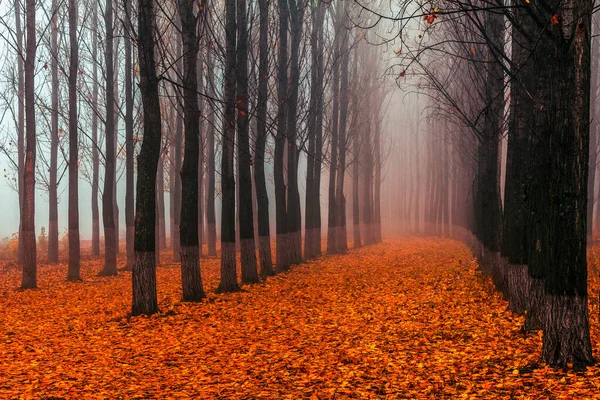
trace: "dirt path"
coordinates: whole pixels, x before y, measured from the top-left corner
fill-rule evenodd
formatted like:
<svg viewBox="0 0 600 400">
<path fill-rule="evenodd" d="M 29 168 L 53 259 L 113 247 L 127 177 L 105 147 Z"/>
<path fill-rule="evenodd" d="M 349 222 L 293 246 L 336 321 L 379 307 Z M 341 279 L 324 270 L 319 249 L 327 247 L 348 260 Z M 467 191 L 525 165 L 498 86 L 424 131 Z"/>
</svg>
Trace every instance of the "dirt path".
<svg viewBox="0 0 600 400">
<path fill-rule="evenodd" d="M 556 373 L 543 368 L 532 372 L 523 367 L 535 363 L 539 355 L 540 335 L 525 337 L 517 333 L 522 320 L 506 311 L 506 304 L 493 290 L 488 280 L 480 276 L 465 245 L 447 239 L 405 237 L 294 267 L 292 271 L 235 294 L 221 295 L 212 294 L 201 304 L 180 304 L 179 269 L 174 266 L 158 268 L 160 316 L 126 319 L 131 293 L 129 272 L 114 278 L 95 278 L 101 266 L 99 261 L 85 263 L 83 284 L 65 283 L 66 266 L 41 268 L 39 291 L 17 292 L 19 271 L 3 270 L 0 280 L 0 398 L 56 396 L 70 398 L 271 398 L 499 398 L 590 397 L 598 393 L 598 367 L 581 374 Z M 218 260 L 202 260 L 203 276 L 207 289 L 218 286 Z"/>
</svg>

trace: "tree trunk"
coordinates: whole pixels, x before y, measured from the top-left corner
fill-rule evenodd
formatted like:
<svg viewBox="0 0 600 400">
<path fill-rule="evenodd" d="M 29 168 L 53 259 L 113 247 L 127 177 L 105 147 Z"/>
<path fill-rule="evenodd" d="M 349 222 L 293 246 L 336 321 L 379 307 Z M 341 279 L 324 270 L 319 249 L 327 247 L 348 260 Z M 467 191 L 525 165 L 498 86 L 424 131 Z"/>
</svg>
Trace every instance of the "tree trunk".
<svg viewBox="0 0 600 400">
<path fill-rule="evenodd" d="M 126 179 L 125 209 L 126 235 L 126 248 L 127 262 L 126 267 L 129 271 L 132 269 L 134 257 L 134 237 L 135 233 L 134 208 L 134 149 L 135 149 L 133 137 L 133 88 L 132 47 L 131 40 L 132 30 L 130 29 L 131 13 L 131 0 L 126 0 L 125 5 L 124 39 L 125 41 L 125 123 Z"/>
<path fill-rule="evenodd" d="M 114 92 L 113 49 L 113 5 L 112 0 L 107 0 L 105 12 L 106 39 L 105 50 L 106 74 L 106 112 L 105 135 L 106 152 L 105 153 L 105 170 L 104 189 L 102 197 L 103 211 L 103 219 L 105 243 L 105 261 L 103 270 L 100 273 L 101 276 L 117 275 L 117 268 L 116 263 L 117 259 L 115 218 L 114 213 L 114 199 L 115 153 L 115 126 L 114 103 L 115 99 Z"/>
<path fill-rule="evenodd" d="M 542 360 L 552 367 L 565 367 L 572 363 L 578 367 L 593 365 L 592 350 L 589 333 L 587 298 L 586 224 L 587 188 L 589 162 L 590 74 L 590 33 L 592 2 L 585 0 L 572 0 L 549 5 L 563 18 L 560 24 L 549 26 L 536 45 L 534 56 L 534 68 L 536 72 L 535 115 L 537 144 L 540 151 L 535 153 L 538 181 L 535 196 L 537 209 L 530 254 L 530 266 L 543 273 L 545 293 L 542 315 L 544 335 L 543 339 Z M 581 16 L 576 21 L 572 15 Z M 542 16 L 550 19 L 550 14 Z"/>
<path fill-rule="evenodd" d="M 268 35 L 269 23 L 269 5 L 268 0 L 259 0 L 260 20 L 259 53 L 259 63 L 258 96 L 256 108 L 257 118 L 256 117 L 257 129 L 255 148 L 255 158 L 253 171 L 257 198 L 257 214 L 259 245 L 260 271 L 263 279 L 274 274 L 272 259 L 270 237 L 269 212 L 269 201 L 267 191 L 265 175 L 265 151 L 267 136 L 267 116 L 269 59 Z"/>
<path fill-rule="evenodd" d="M 274 170 L 274 178 L 276 209 L 276 268 L 278 272 L 287 271 L 290 265 L 289 252 L 289 239 L 287 229 L 287 212 L 286 189 L 284 178 L 284 158 L 285 146 L 287 135 L 287 120 L 288 82 L 288 63 L 287 59 L 288 31 L 288 23 L 289 13 L 287 0 L 278 0 L 279 9 L 278 72 L 278 102 L 277 125 L 277 133 L 275 139 Z"/>
<path fill-rule="evenodd" d="M 180 98 L 178 88 L 174 88 L 176 109 L 175 107 L 175 152 L 171 154 L 175 169 L 174 175 L 175 179 L 172 196 L 173 206 L 173 230 L 171 233 L 173 236 L 173 262 L 181 262 L 180 247 L 181 240 L 179 236 L 181 231 L 181 166 L 181 142 L 183 138 L 183 104 Z M 176 61 L 175 65 L 178 77 L 183 76 L 183 67 L 181 62 L 182 58 L 181 47 L 181 42 L 178 35 L 175 41 L 176 50 L 175 48 Z"/>
<path fill-rule="evenodd" d="M 520 31 L 515 29 L 512 34 L 512 57 L 515 69 L 511 81 L 510 112 L 505 180 L 503 226 L 501 254 L 506 261 L 508 278 L 506 294 L 511 309 L 517 312 L 522 312 L 526 309 L 529 281 L 529 277 L 527 273 L 528 255 L 528 216 L 527 187 L 528 171 L 527 164 L 529 152 L 528 147 L 529 138 L 533 131 L 531 120 L 533 113 L 533 103 L 529 95 L 533 90 L 533 80 L 535 72 L 532 65 L 533 61 L 530 56 L 531 43 Z M 533 21 L 526 10 L 516 8 L 517 18 L 523 21 L 521 29 L 533 34 L 532 27 Z"/>
<path fill-rule="evenodd" d="M 138 173 L 136 185 L 136 208 L 134 250 L 134 261 L 132 275 L 132 315 L 151 314 L 158 312 L 156 288 L 155 241 L 156 195 L 156 178 L 161 146 L 161 114 L 159 96 L 159 81 L 156 75 L 156 68 L 154 56 L 155 14 L 153 0 L 138 0 L 138 52 L 140 71 L 140 88 L 143 106 L 143 124 L 144 136 L 138 160 Z"/>
<path fill-rule="evenodd" d="M 79 224 L 78 191 L 78 121 L 77 98 L 77 79 L 79 64 L 77 33 L 78 12 L 76 0 L 69 0 L 69 26 L 70 48 L 69 85 L 69 185 L 68 240 L 69 252 L 68 281 L 77 281 L 81 280 L 80 271 L 80 247 Z"/>
<path fill-rule="evenodd" d="M 226 40 L 226 52 L 224 78 L 223 101 L 224 100 L 221 174 L 222 198 L 221 227 L 221 280 L 218 288 L 219 292 L 231 292 L 240 290 L 237 282 L 236 265 L 235 232 L 235 191 L 234 168 L 235 125 L 236 109 L 236 76 L 235 72 L 236 62 L 236 0 L 226 0 L 225 6 L 226 18 L 225 24 Z"/>
<path fill-rule="evenodd" d="M 213 53 L 212 44 L 209 43 L 207 51 L 207 81 L 208 91 L 210 98 L 209 102 L 210 106 L 210 110 L 208 114 L 207 150 L 208 156 L 208 176 L 206 200 L 206 208 L 208 231 L 207 245 L 208 249 L 208 255 L 212 257 L 216 256 L 216 223 L 215 200 L 215 111 L 215 92 Z"/>
<path fill-rule="evenodd" d="M 100 223 L 98 198 L 99 192 L 99 165 L 98 142 L 98 73 L 97 61 L 92 63 L 92 116 L 92 197 L 91 201 L 92 215 L 92 256 L 100 256 Z M 92 21 L 92 56 L 93 60 L 98 60 L 98 38 L 97 34 L 98 28 L 98 2 L 93 2 Z"/>
<path fill-rule="evenodd" d="M 259 282 L 256 257 L 252 200 L 252 181 L 250 164 L 251 158 L 249 143 L 248 88 L 248 30 L 245 0 L 237 0 L 237 27 L 238 39 L 236 52 L 237 57 L 235 74 L 237 82 L 237 98 L 236 102 L 237 112 L 237 151 L 239 214 L 241 261 L 242 283 L 255 283 Z"/>
<path fill-rule="evenodd" d="M 338 145 L 339 158 L 337 166 L 336 180 L 336 192 L 337 220 L 338 224 L 337 229 L 337 248 L 338 252 L 343 253 L 347 252 L 347 241 L 346 226 L 345 222 L 346 218 L 346 200 L 344 194 L 344 185 L 346 162 L 347 126 L 349 97 L 348 82 L 348 66 L 349 62 L 348 33 L 346 29 L 342 29 L 340 55 L 341 59 L 340 70 L 340 111 Z M 346 13 L 345 9 L 337 14 L 337 18 L 345 17 Z"/>
<path fill-rule="evenodd" d="M 289 263 L 296 264 L 302 262 L 301 223 L 301 215 L 300 198 L 298 186 L 298 162 L 299 150 L 296 143 L 297 139 L 297 119 L 298 97 L 300 82 L 300 50 L 304 9 L 303 1 L 289 0 L 289 9 L 291 24 L 290 80 L 288 89 L 289 93 L 287 116 L 288 159 L 287 166 L 287 233 L 289 242 L 290 256 Z"/>
<path fill-rule="evenodd" d="M 334 254 L 338 253 L 337 240 L 337 230 L 338 230 L 336 192 L 336 174 L 338 162 L 338 133 L 339 111 L 339 55 L 340 57 L 338 33 L 334 39 L 333 59 L 332 96 L 332 124 L 330 144 L 330 161 L 328 191 L 328 221 L 327 244 L 327 254 Z"/>
<path fill-rule="evenodd" d="M 52 92 L 51 121 L 50 175 L 49 180 L 49 219 L 48 242 L 48 263 L 57 263 L 59 254 L 58 202 L 57 160 L 58 156 L 58 126 L 59 108 L 58 97 L 59 88 L 58 73 L 58 4 L 57 0 L 53 0 L 52 5 L 51 34 L 51 58 Z M 19 153 L 19 159 L 21 159 L 21 153 Z"/>
<path fill-rule="evenodd" d="M 15 33 L 17 37 L 17 49 L 18 89 L 17 134 L 17 156 L 18 158 L 17 165 L 19 205 L 19 219 L 18 250 L 18 264 L 23 267 L 25 262 L 24 244 L 24 240 L 22 228 L 23 222 L 22 218 L 24 205 L 25 178 L 25 141 L 25 101 L 24 62 L 26 58 L 23 47 L 23 34 L 21 24 L 21 5 L 20 0 L 15 0 Z"/>
<path fill-rule="evenodd" d="M 185 137 L 185 152 L 183 165 L 181 171 L 182 193 L 180 235 L 182 285 L 183 291 L 183 301 L 200 301 L 204 296 L 200 272 L 198 221 L 198 194 L 198 170 L 200 149 L 199 142 L 199 116 L 197 86 L 197 71 L 198 45 L 196 30 L 197 24 L 193 9 L 194 4 L 186 0 L 179 0 L 179 12 L 181 20 L 181 35 L 183 46 L 183 90 Z"/>
<path fill-rule="evenodd" d="M 36 238 L 35 231 L 35 180 L 36 146 L 35 103 L 35 85 L 34 81 L 36 52 L 36 29 L 35 0 L 26 0 L 26 35 L 25 82 L 25 106 L 26 128 L 25 164 L 23 172 L 23 201 L 21 211 L 21 229 L 23 244 L 23 269 L 21 286 L 23 289 L 36 288 L 37 284 Z"/>
</svg>

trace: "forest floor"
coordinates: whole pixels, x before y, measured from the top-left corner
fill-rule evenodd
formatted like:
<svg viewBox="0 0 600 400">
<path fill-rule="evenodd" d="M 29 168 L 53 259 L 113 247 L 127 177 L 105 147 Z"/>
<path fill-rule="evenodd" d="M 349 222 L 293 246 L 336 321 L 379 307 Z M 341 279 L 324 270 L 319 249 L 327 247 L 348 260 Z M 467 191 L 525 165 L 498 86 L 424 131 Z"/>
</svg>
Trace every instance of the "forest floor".
<svg viewBox="0 0 600 400">
<path fill-rule="evenodd" d="M 495 292 L 489 280 L 476 270 L 476 264 L 465 245 L 448 239 L 420 237 L 400 237 L 380 244 L 302 264 L 261 284 L 244 287 L 244 292 L 221 295 L 213 294 L 218 282 L 218 259 L 202 259 L 202 274 L 209 298 L 198 304 L 180 303 L 180 273 L 175 263 L 157 268 L 160 314 L 150 317 L 127 318 L 131 300 L 131 273 L 121 271 L 117 277 L 101 278 L 96 276 L 102 265 L 99 259 L 84 262 L 81 283 L 65 283 L 67 265 L 40 265 L 38 290 L 19 291 L 20 272 L 16 267 L 0 266 L 0 399 L 9 398 L 250 398 L 327 398 L 591 398 L 600 394 L 600 366 L 579 373 L 558 371 L 535 365 L 541 350 L 541 333 L 525 336 L 518 332 L 523 319 L 506 311 L 506 302 Z M 592 337 L 595 355 L 600 356 L 596 270 L 592 275 L 591 308 Z M 590 259 L 594 264 L 600 251 L 593 248 Z"/>
</svg>

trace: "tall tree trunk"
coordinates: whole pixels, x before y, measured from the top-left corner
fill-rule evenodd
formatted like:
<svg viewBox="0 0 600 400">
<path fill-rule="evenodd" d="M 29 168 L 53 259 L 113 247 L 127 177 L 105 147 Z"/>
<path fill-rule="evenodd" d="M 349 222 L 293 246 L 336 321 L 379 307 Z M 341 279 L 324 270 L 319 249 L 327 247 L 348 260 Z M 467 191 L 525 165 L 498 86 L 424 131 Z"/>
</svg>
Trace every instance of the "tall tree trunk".
<svg viewBox="0 0 600 400">
<path fill-rule="evenodd" d="M 185 152 L 183 165 L 181 171 L 182 193 L 180 234 L 181 266 L 183 297 L 183 301 L 198 301 L 205 297 L 200 274 L 200 260 L 198 226 L 198 175 L 199 155 L 200 151 L 199 140 L 200 131 L 197 86 L 197 70 L 198 46 L 196 17 L 193 10 L 194 4 L 186 0 L 179 0 L 179 12 L 181 20 L 181 35 L 183 46 L 183 90 L 185 137 Z"/>
<path fill-rule="evenodd" d="M 259 0 L 260 21 L 258 83 L 258 96 L 256 108 L 257 117 L 256 121 L 257 125 L 257 132 L 256 136 L 254 169 L 253 169 L 257 201 L 257 213 L 260 267 L 262 279 L 274 275 L 272 260 L 270 237 L 269 212 L 269 201 L 267 191 L 265 173 L 265 151 L 267 136 L 267 113 L 269 60 L 268 36 L 269 22 L 269 5 L 268 0 Z"/>
<path fill-rule="evenodd" d="M 327 244 L 327 254 L 335 254 L 339 251 L 337 245 L 338 222 L 337 219 L 338 208 L 336 200 L 336 175 L 338 163 L 338 156 L 339 100 L 339 60 L 340 56 L 339 43 L 339 25 L 336 29 L 336 34 L 334 38 L 332 84 L 332 124 L 330 144 L 330 161 L 328 191 L 328 221 Z"/>
<path fill-rule="evenodd" d="M 134 209 L 134 162 L 133 117 L 133 83 L 132 52 L 131 35 L 133 34 L 130 28 L 131 14 L 131 0 L 125 0 L 125 24 L 124 29 L 125 51 L 125 134 L 126 168 L 125 220 L 126 224 L 126 241 L 127 269 L 132 269 L 134 257 L 134 238 L 135 232 Z"/>
<path fill-rule="evenodd" d="M 51 37 L 51 71 L 52 79 L 51 134 L 50 163 L 49 192 L 49 219 L 48 242 L 48 262 L 53 263 L 57 263 L 59 254 L 58 202 L 57 188 L 58 190 L 57 173 L 58 143 L 58 122 L 59 112 L 58 93 L 59 89 L 58 72 L 58 0 L 53 0 L 52 4 Z M 21 153 L 19 153 L 19 160 L 21 157 Z"/>
<path fill-rule="evenodd" d="M 222 198 L 221 227 L 221 280 L 218 288 L 218 292 L 230 292 L 239 290 L 236 271 L 235 224 L 235 197 L 234 160 L 236 102 L 236 78 L 235 74 L 236 60 L 236 0 L 226 0 L 225 5 L 226 19 L 225 23 L 226 39 L 226 52 L 224 78 L 223 101 L 224 101 L 221 174 Z"/>
<path fill-rule="evenodd" d="M 503 226 L 501 254 L 507 261 L 507 297 L 510 309 L 515 312 L 522 313 L 527 309 L 527 296 L 525 290 L 529 285 L 526 281 L 527 275 L 528 253 L 528 210 L 527 193 L 529 138 L 533 131 L 531 120 L 534 111 L 532 99 L 528 94 L 533 92 L 533 81 L 535 72 L 532 65 L 533 60 L 530 56 L 531 43 L 525 35 L 515 29 L 512 34 L 512 60 L 515 69 L 511 81 L 510 112 L 505 180 Z M 533 21 L 526 10 L 515 8 L 517 19 L 522 20 L 521 29 L 533 34 L 531 27 Z"/>
<path fill-rule="evenodd" d="M 359 197 L 359 168 L 363 167 L 365 166 L 360 164 L 359 148 L 365 144 L 359 142 L 363 139 L 358 135 L 361 135 L 361 127 L 355 126 L 354 132 L 352 137 L 353 147 L 353 182 L 352 186 L 353 194 L 353 248 L 359 248 L 363 245 L 361 243 L 360 220 Z M 354 50 L 353 77 L 354 83 L 353 98 L 353 112 L 358 114 L 361 111 L 357 109 L 358 101 L 358 51 Z M 356 125 L 358 125 L 357 119 L 355 119 Z"/>
<path fill-rule="evenodd" d="M 92 59 L 94 60 L 92 64 L 92 143 L 92 197 L 91 201 L 92 215 L 92 256 L 100 256 L 100 223 L 98 198 L 99 192 L 99 169 L 98 134 L 98 68 L 96 60 L 98 59 L 98 38 L 97 34 L 98 28 L 98 2 L 93 2 L 92 21 Z"/>
<path fill-rule="evenodd" d="M 173 262 L 178 262 L 181 260 L 180 253 L 180 224 L 182 192 L 181 170 L 182 166 L 182 155 L 183 123 L 183 103 L 181 99 L 179 88 L 174 88 L 176 106 L 175 111 L 176 127 L 174 145 L 174 153 L 171 154 L 174 159 L 174 189 L 171 195 L 174 209 L 173 224 L 173 233 L 174 237 L 173 246 Z M 183 75 L 182 56 L 182 43 L 178 34 L 174 42 L 177 49 L 175 49 L 176 58 L 175 67 L 177 72 L 178 82 Z M 176 25 L 179 25 L 178 20 Z"/>
<path fill-rule="evenodd" d="M 336 181 L 336 192 L 337 220 L 338 224 L 337 231 L 337 251 L 343 253 L 347 252 L 346 217 L 346 200 L 344 194 L 344 183 L 346 163 L 347 122 L 349 98 L 348 97 L 348 66 L 349 62 L 348 33 L 345 27 L 341 33 L 341 41 L 340 54 L 341 58 L 340 71 L 341 80 L 340 85 L 340 112 L 339 127 L 338 146 L 339 158 L 337 166 Z M 346 9 L 338 13 L 338 18 L 344 16 L 345 21 Z"/>
<path fill-rule="evenodd" d="M 374 141 L 374 154 L 375 158 L 374 165 L 375 169 L 374 180 L 374 193 L 373 197 L 374 201 L 374 208 L 373 212 L 375 225 L 374 234 L 375 243 L 380 243 L 382 240 L 381 213 L 381 174 L 382 164 L 380 143 L 381 137 L 381 122 L 380 118 L 376 118 Z"/>
<path fill-rule="evenodd" d="M 317 71 L 317 79 L 316 90 L 319 95 L 317 96 L 316 109 L 315 128 L 316 132 L 313 177 L 314 188 L 312 191 L 313 198 L 312 205 L 314 211 L 312 216 L 313 242 L 314 247 L 311 253 L 314 256 L 320 256 L 322 252 L 321 239 L 321 208 L 320 199 L 323 141 L 324 88 L 324 62 L 323 58 L 324 40 L 324 29 L 318 29 L 317 46 L 317 55 L 315 68 Z M 323 24 L 325 13 L 325 7 L 322 1 L 318 3 L 316 24 L 320 28 Z"/>
<path fill-rule="evenodd" d="M 103 213 L 103 219 L 105 243 L 105 260 L 104 267 L 100 274 L 104 276 L 117 275 L 117 270 L 116 263 L 117 259 L 115 219 L 114 212 L 114 200 L 115 152 L 115 124 L 114 103 L 115 99 L 114 92 L 113 49 L 114 40 L 113 33 L 113 5 L 112 0 L 107 0 L 105 12 L 106 39 L 105 50 L 106 76 L 106 112 L 105 135 L 106 152 L 105 153 L 105 171 L 104 188 L 102 197 Z"/>
<path fill-rule="evenodd" d="M 35 0 L 26 0 L 26 43 L 25 74 L 25 101 L 26 131 L 25 164 L 23 172 L 23 201 L 21 211 L 21 228 L 23 243 L 23 251 L 24 259 L 21 288 L 25 289 L 37 287 L 37 274 L 35 220 L 35 179 L 36 145 L 35 104 L 34 82 L 36 51 L 36 29 Z"/>
<path fill-rule="evenodd" d="M 78 12 L 76 0 L 69 0 L 69 26 L 70 48 L 69 85 L 69 209 L 68 214 L 69 262 L 67 279 L 70 281 L 77 281 L 81 280 L 80 271 L 80 247 L 79 224 L 78 191 L 78 121 L 77 98 L 77 79 L 79 64 L 77 33 Z"/>
<path fill-rule="evenodd" d="M 594 226 L 593 221 L 594 207 L 596 199 L 595 196 L 595 189 L 597 161 L 598 126 L 599 128 L 598 120 L 600 108 L 598 107 L 599 81 L 598 77 L 599 71 L 600 42 L 597 37 L 599 28 L 600 20 L 599 14 L 595 13 L 593 17 L 591 46 L 591 82 L 590 86 L 591 90 L 590 97 L 590 108 L 592 116 L 590 122 L 589 164 L 588 193 L 587 222 L 587 239 L 588 243 L 592 243 Z"/>
<path fill-rule="evenodd" d="M 287 0 L 278 0 L 279 10 L 279 37 L 278 68 L 278 99 L 277 132 L 275 139 L 274 172 L 275 199 L 276 201 L 276 267 L 278 271 L 287 271 L 290 265 L 289 252 L 290 254 L 287 227 L 287 213 L 286 190 L 284 178 L 284 158 L 285 146 L 287 135 L 287 120 L 288 82 L 288 63 L 287 59 L 288 31 L 288 23 L 289 13 Z"/>
<path fill-rule="evenodd" d="M 207 244 L 208 250 L 208 255 L 212 257 L 216 256 L 216 223 L 215 200 L 215 115 L 216 111 L 215 106 L 215 95 L 214 69 L 212 44 L 210 42 L 207 51 L 207 82 L 209 97 L 210 111 L 208 111 L 207 151 L 208 157 L 208 172 L 207 181 L 206 208 L 208 232 Z"/>
<path fill-rule="evenodd" d="M 17 129 L 17 152 L 18 162 L 17 160 L 18 176 L 19 214 L 18 255 L 18 264 L 23 267 L 25 261 L 24 246 L 24 240 L 22 228 L 23 222 L 21 218 L 23 214 L 24 202 L 25 171 L 24 167 L 25 155 L 25 97 L 24 68 L 24 61 L 26 58 L 23 47 L 23 35 L 21 23 L 22 14 L 21 13 L 21 4 L 20 0 L 15 0 L 15 33 L 17 37 L 17 54 L 18 84 L 17 90 L 18 94 Z"/>
<path fill-rule="evenodd" d="M 136 208 L 134 250 L 134 262 L 132 274 L 132 315 L 151 314 L 158 312 L 158 307 L 156 291 L 155 239 L 156 199 L 156 178 L 161 146 L 161 114 L 159 96 L 159 81 L 156 74 L 156 68 L 154 56 L 154 37 L 156 33 L 154 0 L 138 0 L 138 52 L 140 71 L 140 88 L 143 106 L 143 124 L 144 136 L 138 160 L 138 173 L 136 185 Z"/>
<path fill-rule="evenodd" d="M 245 0 L 237 0 L 237 28 L 238 40 L 236 50 L 237 57 L 235 74 L 237 82 L 237 98 L 236 102 L 237 112 L 237 137 L 238 141 L 237 148 L 238 185 L 240 240 L 242 283 L 257 283 L 259 280 L 257 268 L 256 251 L 254 237 L 254 228 L 252 198 L 252 181 L 250 164 L 251 156 L 249 144 L 248 87 L 248 30 Z"/>
<path fill-rule="evenodd" d="M 157 255 L 161 249 L 167 249 L 166 225 L 165 212 L 164 177 L 164 162 L 163 164 L 164 155 L 162 149 L 162 142 L 161 145 L 161 149 L 159 157 L 159 161 L 157 175 L 157 200 L 158 202 L 157 207 L 158 211 L 157 217 L 159 228 L 159 248 L 156 249 Z"/>
<path fill-rule="evenodd" d="M 592 1 L 586 0 L 571 0 L 566 2 L 553 1 L 548 6 L 561 17 L 560 24 L 547 26 L 548 32 L 541 35 L 534 51 L 534 68 L 536 72 L 535 115 L 538 143 L 541 153 L 535 152 L 540 181 L 535 194 L 539 213 L 533 231 L 534 239 L 530 245 L 530 264 L 542 271 L 544 280 L 542 360 L 552 367 L 565 367 L 571 364 L 582 367 L 593 364 L 589 327 L 587 292 L 586 225 L 587 188 L 589 161 L 590 75 L 590 50 Z M 551 18 L 551 14 L 543 14 L 540 18 Z"/>
<path fill-rule="evenodd" d="M 299 150 L 296 143 L 297 139 L 297 119 L 298 97 L 300 82 L 300 51 L 304 8 L 303 1 L 288 0 L 291 24 L 290 76 L 287 118 L 288 155 L 287 172 L 287 233 L 289 242 L 290 254 L 289 263 L 294 264 L 302 263 L 301 222 L 301 213 L 300 198 L 298 186 L 298 164 Z"/>
</svg>

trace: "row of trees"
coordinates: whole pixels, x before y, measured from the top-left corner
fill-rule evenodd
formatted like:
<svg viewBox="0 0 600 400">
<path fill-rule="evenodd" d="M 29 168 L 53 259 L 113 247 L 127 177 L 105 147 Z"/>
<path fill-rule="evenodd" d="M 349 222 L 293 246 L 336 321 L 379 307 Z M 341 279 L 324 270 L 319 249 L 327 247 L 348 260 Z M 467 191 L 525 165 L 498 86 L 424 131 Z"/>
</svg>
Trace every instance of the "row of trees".
<svg viewBox="0 0 600 400">
<path fill-rule="evenodd" d="M 62 171 L 68 171 L 69 225 L 69 281 L 80 281 L 79 180 L 88 177 L 92 188 L 92 255 L 100 255 L 100 236 L 98 195 L 101 190 L 104 237 L 104 266 L 100 275 L 116 275 L 119 236 L 116 185 L 124 159 L 127 268 L 133 271 L 133 314 L 157 313 L 156 272 L 161 247 L 166 246 L 164 189 L 169 188 L 172 220 L 170 230 L 174 261 L 181 262 L 183 300 L 196 302 L 205 296 L 199 268 L 203 240 L 208 244 L 208 255 L 217 255 L 217 209 L 220 204 L 221 292 L 237 291 L 236 244 L 241 254 L 241 283 L 252 283 L 322 253 L 322 209 L 328 209 L 327 254 L 347 251 L 347 214 L 352 215 L 354 247 L 381 241 L 380 201 L 382 127 L 380 122 L 386 93 L 382 72 L 380 49 L 369 45 L 370 30 L 355 28 L 360 10 L 346 2 L 325 3 L 282 0 L 275 4 L 227 0 L 222 6 L 203 2 L 139 0 L 138 4 L 54 2 L 50 5 L 29 0 L 23 6 L 17 1 L 15 9 L 14 46 L 19 64 L 13 73 L 24 76 L 24 92 L 19 79 L 15 84 L 16 109 L 25 108 L 26 120 L 14 119 L 17 130 L 15 152 L 6 143 L 1 149 L 14 160 L 21 209 L 20 248 L 24 288 L 37 287 L 34 198 L 36 183 L 49 189 L 50 219 L 48 261 L 58 261 L 58 192 Z M 276 265 L 272 261 L 269 193 L 272 179 L 275 199 Z M 49 117 L 50 146 L 47 150 L 35 125 Z M 321 204 L 322 171 L 329 170 L 327 208 Z M 44 163 L 36 164 L 37 149 L 44 158 L 50 153 L 49 179 L 39 179 L 46 175 Z M 62 124 L 68 123 L 68 157 L 61 129 Z M 21 46 L 23 15 L 25 20 L 26 46 Z M 49 85 L 38 80 L 50 69 Z M 118 119 L 124 120 L 124 138 L 119 134 Z M 351 208 L 346 205 L 346 193 L 352 190 Z M 68 25 L 68 46 L 65 39 L 64 25 Z M 35 19 L 41 12 L 45 16 L 39 24 Z M 104 173 L 102 189 L 100 183 L 102 166 Z M 97 23 L 102 13 L 104 25 Z"/>
<path fill-rule="evenodd" d="M 544 332 L 542 360 L 555 367 L 584 366 L 594 364 L 589 333 L 586 248 L 586 238 L 591 238 L 596 165 L 597 61 L 598 40 L 592 38 L 592 20 L 593 2 L 585 0 L 551 1 L 524 2 L 445 2 L 408 7 L 404 14 L 382 16 L 401 23 L 409 11 L 420 18 L 421 33 L 417 36 L 403 36 L 396 72 L 400 83 L 420 87 L 417 91 L 428 98 L 429 116 L 423 142 L 427 149 L 423 184 L 417 190 L 425 196 L 424 207 L 405 207 L 407 225 L 442 234 L 452 233 L 468 238 L 471 231 L 474 235 L 474 247 L 482 265 L 508 300 L 511 310 L 525 314 L 524 331 L 540 329 Z M 506 145 L 505 164 L 502 155 L 503 141 Z"/>
</svg>

